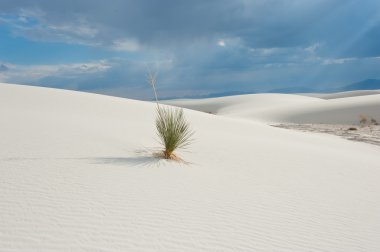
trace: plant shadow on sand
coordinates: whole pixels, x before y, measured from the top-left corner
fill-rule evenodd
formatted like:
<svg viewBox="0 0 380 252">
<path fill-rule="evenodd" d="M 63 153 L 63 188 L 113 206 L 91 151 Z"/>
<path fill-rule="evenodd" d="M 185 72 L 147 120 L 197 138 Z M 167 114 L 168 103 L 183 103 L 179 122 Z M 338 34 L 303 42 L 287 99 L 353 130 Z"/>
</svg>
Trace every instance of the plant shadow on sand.
<svg viewBox="0 0 380 252">
<path fill-rule="evenodd" d="M 99 164 L 121 166 L 138 167 L 158 167 L 169 163 L 173 164 L 174 163 L 182 165 L 188 165 L 193 163 L 187 162 L 180 158 L 173 160 L 163 158 L 162 151 L 154 148 L 146 148 L 144 149 L 136 150 L 129 155 L 123 156 L 113 156 L 91 157 L 69 157 L 41 158 L 19 157 L 1 158 L 0 162 L 21 162 L 30 161 L 53 160 L 81 160 L 87 162 L 91 164 Z"/>
<path fill-rule="evenodd" d="M 159 167 L 159 166 L 169 162 L 172 163 L 187 164 L 191 164 L 181 159 L 179 160 L 171 160 L 165 159 L 160 155 L 160 151 L 156 149 L 152 149 L 144 148 L 146 149 L 136 150 L 133 155 L 129 156 L 121 157 L 114 157 L 110 156 L 106 157 L 101 157 L 87 158 L 96 164 L 120 165 L 121 166 L 126 165 L 130 166 L 134 166 L 153 167 L 151 166 Z"/>
<path fill-rule="evenodd" d="M 93 160 L 95 164 L 102 164 L 117 165 L 124 166 L 122 165 L 137 166 L 159 166 L 159 164 L 160 160 L 154 157 L 99 157 L 97 158 L 91 158 L 92 162 Z"/>
</svg>

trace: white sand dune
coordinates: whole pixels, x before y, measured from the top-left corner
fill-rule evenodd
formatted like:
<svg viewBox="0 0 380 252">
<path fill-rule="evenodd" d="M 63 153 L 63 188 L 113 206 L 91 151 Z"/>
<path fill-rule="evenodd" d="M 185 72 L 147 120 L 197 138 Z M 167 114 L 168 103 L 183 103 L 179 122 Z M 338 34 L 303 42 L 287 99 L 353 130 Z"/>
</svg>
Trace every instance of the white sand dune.
<svg viewBox="0 0 380 252">
<path fill-rule="evenodd" d="M 374 95 L 358 96 L 327 100 L 319 98 L 298 95 L 280 94 L 254 94 L 250 95 L 246 95 L 197 100 L 179 100 L 165 101 L 165 103 L 197 110 L 235 117 L 248 118 L 256 121 L 260 121 L 270 123 L 314 123 L 337 124 L 358 124 L 360 119 L 360 114 L 375 119 L 380 122 L 380 94 Z"/>
<path fill-rule="evenodd" d="M 373 95 L 380 94 L 380 90 L 356 90 L 354 91 L 349 91 L 334 93 L 308 93 L 302 94 L 302 95 L 320 98 L 327 99 L 333 99 L 340 98 L 353 97 L 360 96 Z"/>
<path fill-rule="evenodd" d="M 196 132 L 195 140 L 189 151 L 180 153 L 183 158 L 192 163 L 188 165 L 151 158 L 150 147 L 157 147 L 154 130 L 155 104 L 144 102 L 70 91 L 13 85 L 0 84 L 0 251 L 218 251 L 380 251 L 380 146 L 352 142 L 334 136 L 298 132 L 271 127 L 259 121 L 213 115 L 186 109 L 186 115 Z M 268 112 L 277 108 L 270 108 L 270 99 L 281 99 L 281 103 L 296 107 L 312 107 L 325 101 L 316 98 L 292 96 L 271 97 L 262 96 L 251 109 L 268 103 Z M 240 109 L 240 105 L 231 101 L 231 106 L 223 107 L 211 102 L 206 107 L 227 114 L 232 113 L 233 105 Z M 251 118 L 249 96 L 240 97 L 242 113 Z M 347 103 L 343 102 L 336 105 L 336 112 Z M 378 104 L 370 99 L 362 104 Z"/>
</svg>

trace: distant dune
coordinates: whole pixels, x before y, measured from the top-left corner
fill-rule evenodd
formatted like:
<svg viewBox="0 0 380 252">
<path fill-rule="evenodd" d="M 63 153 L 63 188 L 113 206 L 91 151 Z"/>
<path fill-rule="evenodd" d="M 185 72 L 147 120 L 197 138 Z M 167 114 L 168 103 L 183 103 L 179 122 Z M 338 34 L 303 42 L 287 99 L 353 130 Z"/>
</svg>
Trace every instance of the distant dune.
<svg viewBox="0 0 380 252">
<path fill-rule="evenodd" d="M 355 96 L 375 94 L 380 94 L 380 80 L 374 79 L 365 80 L 340 87 L 322 88 L 312 88 L 308 86 L 299 86 L 276 88 L 258 92 L 254 90 L 249 91 L 235 90 L 220 92 L 213 92 L 200 95 L 196 95 L 180 97 L 176 96 L 170 97 L 163 98 L 167 100 L 182 99 L 194 99 L 215 98 L 220 97 L 241 95 L 261 93 L 293 94 L 302 94 L 302 95 L 318 97 L 326 99 L 341 98 L 351 96 Z"/>
<path fill-rule="evenodd" d="M 357 251 L 380 252 L 380 165 L 380 146 L 349 141 L 332 135 L 299 132 L 268 126 L 269 121 L 301 122 L 306 121 L 341 122 L 355 122 L 359 114 L 367 114 L 379 118 L 380 94 L 328 100 L 297 95 L 263 94 L 199 100 L 182 100 L 167 102 L 196 110 L 185 110 L 185 114 L 195 131 L 195 140 L 187 152 L 179 152 L 180 156 L 191 163 L 187 165 L 153 158 L 151 153 L 158 148 L 154 129 L 155 107 L 153 103 L 71 91 L 5 84 L 0 85 L 0 252 L 39 251 L 215 251 L 332 251 L 336 252 Z"/>
<path fill-rule="evenodd" d="M 165 101 L 166 104 L 170 104 L 211 113 L 260 121 L 271 123 L 316 123 L 339 124 L 358 124 L 360 119 L 359 116 L 364 115 L 380 121 L 380 94 L 375 94 L 375 91 L 367 92 L 355 92 L 331 94 L 329 99 L 325 99 L 300 95 L 280 94 L 257 94 L 197 100 L 179 100 Z"/>
<path fill-rule="evenodd" d="M 353 91 L 350 91 L 334 93 L 310 93 L 300 94 L 302 95 L 320 98 L 327 99 L 331 99 L 342 98 L 360 96 L 371 95 L 380 94 L 380 90 L 357 90 Z"/>
</svg>

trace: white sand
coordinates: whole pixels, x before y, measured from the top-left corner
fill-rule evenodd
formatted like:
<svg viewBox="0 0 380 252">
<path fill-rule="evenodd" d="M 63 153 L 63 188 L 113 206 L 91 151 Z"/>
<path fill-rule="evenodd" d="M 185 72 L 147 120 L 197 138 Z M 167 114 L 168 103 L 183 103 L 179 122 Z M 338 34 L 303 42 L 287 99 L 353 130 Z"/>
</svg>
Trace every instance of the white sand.
<svg viewBox="0 0 380 252">
<path fill-rule="evenodd" d="M 306 133 L 271 127 L 264 123 L 266 118 L 253 116 L 265 114 L 252 110 L 262 106 L 264 111 L 274 111 L 282 106 L 301 107 L 315 112 L 322 100 L 315 98 L 286 95 L 268 95 L 256 100 L 245 96 L 221 105 L 216 102 L 200 106 L 204 110 L 214 109 L 227 117 L 186 110 L 186 115 L 196 131 L 195 140 L 190 150 L 179 154 L 192 165 L 187 165 L 155 159 L 143 151 L 156 146 L 154 127 L 155 104 L 99 95 L 34 87 L 0 84 L 0 251 L 222 251 L 380 251 L 380 147 L 363 143 L 357 143 L 329 135 Z M 379 108 L 376 101 L 367 97 L 363 100 L 332 103 L 323 107 L 331 113 L 339 113 L 357 105 L 361 108 Z M 302 118 L 298 115 L 284 118 Z M 274 105 L 275 100 L 284 105 Z"/>
</svg>

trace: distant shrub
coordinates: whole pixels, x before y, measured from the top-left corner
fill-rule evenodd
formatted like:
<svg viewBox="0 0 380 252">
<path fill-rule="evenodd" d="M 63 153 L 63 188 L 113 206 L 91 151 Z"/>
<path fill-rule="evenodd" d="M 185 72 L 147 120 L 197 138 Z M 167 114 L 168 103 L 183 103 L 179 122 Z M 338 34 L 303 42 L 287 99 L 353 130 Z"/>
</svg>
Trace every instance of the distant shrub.
<svg viewBox="0 0 380 252">
<path fill-rule="evenodd" d="M 160 106 L 158 99 L 156 88 L 156 76 L 150 72 L 148 75 L 148 80 L 152 88 L 154 93 L 157 106 L 157 113 L 155 122 L 156 126 L 157 134 L 162 145 L 163 149 L 159 156 L 160 156 L 166 159 L 180 160 L 180 158 L 173 153 L 177 149 L 186 148 L 191 142 L 191 138 L 194 133 L 191 129 L 189 123 L 186 119 L 182 108 L 178 108 L 164 107 Z"/>
<path fill-rule="evenodd" d="M 365 127 L 363 126 L 367 126 L 366 125 L 368 121 L 368 120 L 367 116 L 363 115 L 359 115 L 360 120 L 359 121 L 360 126 Z"/>
<path fill-rule="evenodd" d="M 371 124 L 374 125 L 379 125 L 379 123 L 373 118 L 371 118 Z"/>
<path fill-rule="evenodd" d="M 354 127 L 351 127 L 347 129 L 350 131 L 356 131 L 358 129 Z"/>
<path fill-rule="evenodd" d="M 369 117 L 364 115 L 360 115 L 359 118 L 360 118 L 359 123 L 361 127 L 370 126 L 368 127 L 375 125 L 379 125 L 379 124 L 376 119 L 372 118 L 374 117 Z"/>
</svg>

